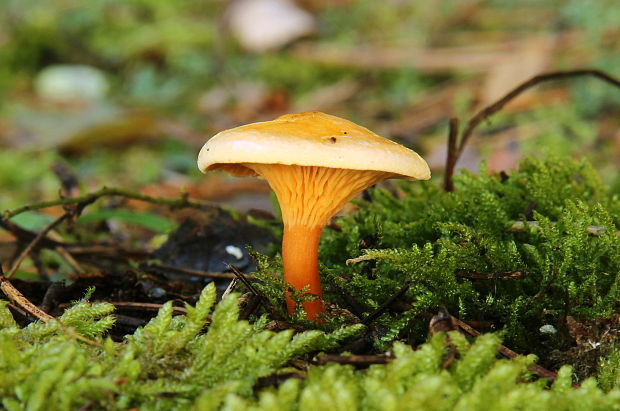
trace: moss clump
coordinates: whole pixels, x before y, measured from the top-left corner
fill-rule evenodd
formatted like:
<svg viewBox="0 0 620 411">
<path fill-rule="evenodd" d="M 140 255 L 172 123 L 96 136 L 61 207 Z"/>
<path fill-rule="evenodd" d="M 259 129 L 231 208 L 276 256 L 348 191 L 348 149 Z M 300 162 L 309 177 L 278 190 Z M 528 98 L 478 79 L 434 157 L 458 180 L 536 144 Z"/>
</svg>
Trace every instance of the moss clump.
<svg viewBox="0 0 620 411">
<path fill-rule="evenodd" d="M 321 246 L 322 272 L 327 299 L 361 316 L 373 311 L 408 281 L 412 284 L 397 306 L 389 309 L 371 326 L 376 348 L 391 348 L 392 362 L 362 370 L 336 364 L 319 367 L 306 363 L 307 369 L 287 368 L 291 359 L 322 350 L 332 350 L 364 328 L 360 325 L 342 327 L 343 317 L 331 317 L 321 326 L 334 332 L 265 331 L 267 317 L 255 318 L 253 323 L 238 320 L 238 303 L 231 295 L 215 306 L 216 294 L 213 284 L 204 289 L 195 307 L 186 306 L 187 315 L 174 316 L 171 303 L 165 304 L 154 319 L 118 344 L 103 335 L 115 323 L 111 304 L 79 302 L 66 311 L 59 322 L 31 324 L 23 329 L 16 325 L 4 302 L 0 302 L 0 398 L 5 409 L 131 409 L 288 409 L 401 409 L 410 405 L 418 409 L 617 409 L 620 402 L 620 356 L 614 347 L 620 270 L 620 200 L 610 195 L 587 163 L 555 159 L 547 161 L 526 160 L 510 175 L 465 174 L 457 179 L 457 192 L 448 194 L 429 184 L 401 184 L 396 191 L 373 190 L 369 201 L 360 201 L 358 211 L 338 221 L 341 231 L 326 230 Z M 579 389 L 571 388 L 574 369 L 563 365 L 554 383 L 534 378 L 528 368 L 535 359 L 534 355 L 501 361 L 496 358 L 500 335 L 486 334 L 471 342 L 458 333 L 449 333 L 456 354 L 450 364 L 445 333 L 427 339 L 428 316 L 442 306 L 461 319 L 489 322 L 516 351 L 543 355 L 572 347 L 580 350 L 591 336 L 579 335 L 579 328 L 606 339 L 594 366 L 597 377 L 583 380 Z M 277 313 L 285 285 L 275 276 L 282 271 L 277 261 L 263 256 L 259 262 L 264 283 L 257 285 L 271 301 Z M 277 387 L 259 388 L 261 377 L 293 372 L 300 378 L 289 378 Z M 515 279 L 478 279 L 487 275 L 518 270 L 524 274 Z M 559 331 L 554 335 L 540 333 L 540 326 L 551 324 Z M 516 231 L 511 229 L 515 220 L 535 222 Z M 595 325 L 607 324 L 610 331 L 598 334 Z M 307 326 L 300 314 L 290 320 Z M 77 334 L 96 341 L 87 345 Z"/>
<path fill-rule="evenodd" d="M 390 363 L 359 370 L 344 365 L 310 366 L 306 372 L 295 370 L 300 378 L 288 378 L 280 386 L 255 389 L 259 377 L 291 370 L 285 368 L 287 361 L 295 356 L 323 348 L 332 348 L 345 338 L 357 333 L 360 327 L 350 327 L 331 334 L 309 331 L 294 335 L 290 330 L 277 333 L 262 330 L 264 319 L 252 324 L 237 320 L 237 299 L 233 296 L 226 297 L 210 315 L 215 298 L 215 288 L 208 286 L 195 307 L 186 306 L 187 315 L 172 317 L 172 305 L 166 304 L 151 322 L 121 343 L 102 338 L 100 334 L 113 324 L 112 305 L 79 303 L 61 316 L 62 328 L 56 323 L 34 323 L 24 329 L 16 326 L 4 302 L 0 308 L 0 395 L 3 407 L 8 410 L 70 410 L 82 407 L 91 409 L 196 410 L 295 410 L 336 409 L 395 410 L 413 408 L 423 410 L 471 409 L 527 410 L 617 409 L 620 397 L 617 373 L 620 356 L 612 355 L 603 367 L 601 389 L 593 378 L 584 381 L 579 389 L 572 389 L 571 366 L 564 366 L 549 390 L 547 381 L 534 379 L 528 368 L 535 360 L 534 356 L 503 360 L 496 359 L 499 337 L 490 333 L 472 343 L 459 333 L 448 334 L 457 354 L 447 367 L 446 334 L 439 334 L 416 349 L 398 342 L 393 345 Z M 70 326 L 76 332 L 94 339 L 98 345 L 87 344 L 74 338 L 76 334 L 65 332 Z"/>
<path fill-rule="evenodd" d="M 528 368 L 535 357 L 520 357 L 509 361 L 496 359 L 495 354 L 499 341 L 496 336 L 489 334 L 481 337 L 473 344 L 468 343 L 461 335 L 452 333 L 450 337 L 458 346 L 460 358 L 447 369 L 442 368 L 445 351 L 444 346 L 445 336 L 440 334 L 414 351 L 407 345 L 395 343 L 392 350 L 397 359 L 386 365 L 374 365 L 366 370 L 356 371 L 349 366 L 333 364 L 322 367 L 311 368 L 305 381 L 290 379 L 276 389 L 263 390 L 258 396 L 258 400 L 244 398 L 238 395 L 230 395 L 215 403 L 208 397 L 198 398 L 198 409 L 212 409 L 216 407 L 234 410 L 314 410 L 319 409 L 342 410 L 450 410 L 455 409 L 478 410 L 564 410 L 579 409 L 606 410 L 617 409 L 620 393 L 617 389 L 604 394 L 593 379 L 585 380 L 579 389 L 571 389 L 571 368 L 567 365 L 560 370 L 557 380 L 547 389 L 544 379 L 533 383 Z"/>
<path fill-rule="evenodd" d="M 22 329 L 15 324 L 4 302 L 0 306 L 0 399 L 7 410 L 69 410 L 88 405 L 92 409 L 187 409 L 199 395 L 216 397 L 230 393 L 249 396 L 257 380 L 278 370 L 292 357 L 336 345 L 341 341 L 357 333 L 362 326 L 348 327 L 331 334 L 309 331 L 294 335 L 292 330 L 275 333 L 264 330 L 266 319 L 261 319 L 253 324 L 238 320 L 238 306 L 235 296 L 229 296 L 219 303 L 211 315 L 216 296 L 215 286 L 208 285 L 194 308 L 186 305 L 187 315 L 173 317 L 172 303 L 166 303 L 153 320 L 119 344 L 100 336 L 113 325 L 112 305 L 105 303 L 80 303 L 68 310 L 60 319 L 60 323 L 34 323 Z M 99 345 L 90 345 L 75 339 L 75 332 L 94 339 Z"/>
<path fill-rule="evenodd" d="M 387 312 L 379 321 L 390 330 L 383 339 L 387 342 L 399 335 L 417 343 L 424 339 L 428 315 L 442 305 L 461 319 L 490 323 L 494 330 L 503 330 L 507 343 L 518 350 L 543 354 L 548 349 L 561 347 L 570 341 L 565 324 L 566 316 L 587 319 L 609 315 L 618 308 L 618 286 L 620 278 L 620 237 L 616 234 L 620 221 L 620 201 L 609 194 L 588 162 L 555 158 L 547 161 L 526 160 L 510 175 L 491 175 L 483 168 L 479 174 L 465 173 L 456 179 L 456 192 L 447 194 L 434 185 L 417 182 L 400 184 L 395 192 L 380 188 L 370 192 L 370 201 L 360 201 L 358 211 L 337 221 L 342 231 L 326 229 L 320 249 L 323 280 L 333 292 L 327 296 L 343 307 L 368 313 L 376 308 L 398 290 L 407 279 L 412 284 L 405 297 L 407 312 Z M 492 275 L 517 270 L 523 273 L 518 279 L 470 279 L 472 274 Z M 560 332 L 552 338 L 540 333 L 539 328 L 546 324 L 554 325 Z M 533 222 L 517 232 L 510 230 L 516 220 Z M 355 258 L 357 263 L 346 265 L 345 260 Z"/>
</svg>

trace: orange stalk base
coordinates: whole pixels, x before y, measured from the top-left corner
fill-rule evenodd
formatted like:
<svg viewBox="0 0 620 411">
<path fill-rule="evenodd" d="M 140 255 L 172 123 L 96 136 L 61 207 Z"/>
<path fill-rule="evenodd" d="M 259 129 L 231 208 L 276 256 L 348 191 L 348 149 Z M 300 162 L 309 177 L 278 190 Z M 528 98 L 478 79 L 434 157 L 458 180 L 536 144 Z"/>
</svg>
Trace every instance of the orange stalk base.
<svg viewBox="0 0 620 411">
<path fill-rule="evenodd" d="M 319 297 L 323 296 L 318 271 L 318 245 L 323 226 L 308 227 L 300 225 L 290 226 L 285 225 L 282 246 L 282 257 L 284 268 L 284 278 L 285 282 L 293 286 L 297 291 L 309 286 L 308 293 Z M 316 316 L 324 312 L 323 304 L 321 300 L 315 300 L 302 303 L 308 320 L 316 320 Z M 286 299 L 287 308 L 290 315 L 295 311 L 295 303 L 287 294 Z"/>
</svg>

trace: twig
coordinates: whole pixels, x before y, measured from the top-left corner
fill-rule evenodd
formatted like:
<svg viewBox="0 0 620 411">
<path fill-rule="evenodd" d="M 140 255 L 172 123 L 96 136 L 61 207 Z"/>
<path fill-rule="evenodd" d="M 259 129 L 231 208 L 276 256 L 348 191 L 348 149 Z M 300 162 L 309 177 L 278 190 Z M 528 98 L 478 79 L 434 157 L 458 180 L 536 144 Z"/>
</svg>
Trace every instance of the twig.
<svg viewBox="0 0 620 411">
<path fill-rule="evenodd" d="M 119 256 L 123 256 L 136 259 L 141 259 L 149 257 L 151 254 L 145 251 L 135 250 L 128 250 L 120 247 L 101 244 L 90 245 L 74 244 L 64 244 L 63 247 L 67 249 L 72 255 L 96 255 L 109 258 L 111 257 L 118 258 Z"/>
<path fill-rule="evenodd" d="M 33 304 L 25 297 L 10 283 L 6 277 L 0 276 L 0 288 L 9 299 L 21 307 L 33 316 L 45 322 L 53 321 L 56 319 Z"/>
<path fill-rule="evenodd" d="M 3 218 L 7 220 L 23 212 L 38 210 L 51 207 L 82 203 L 90 203 L 95 201 L 102 197 L 109 196 L 116 196 L 133 199 L 158 205 L 168 206 L 174 208 L 183 208 L 187 207 L 196 208 L 201 208 L 212 203 L 191 201 L 185 194 L 180 198 L 163 198 L 150 196 L 125 189 L 103 187 L 97 191 L 82 196 L 74 197 L 69 197 L 26 205 L 15 209 L 4 211 Z"/>
<path fill-rule="evenodd" d="M 517 270 L 513 271 L 492 273 L 468 272 L 460 271 L 455 274 L 459 277 L 471 279 L 492 280 L 509 280 L 520 279 L 525 277 L 526 273 L 522 270 Z"/>
<path fill-rule="evenodd" d="M 459 122 L 458 118 L 451 118 L 449 124 L 449 128 L 447 152 L 446 164 L 444 178 L 444 189 L 450 192 L 454 190 L 453 181 L 452 179 L 455 167 L 459 157 L 457 153 L 457 143 L 459 130 Z"/>
<path fill-rule="evenodd" d="M 236 276 L 235 278 L 232 279 L 226 289 L 222 295 L 222 299 L 223 299 L 233 292 L 237 285 L 239 280 Z"/>
<path fill-rule="evenodd" d="M 66 248 L 61 246 L 56 246 L 55 250 L 75 272 L 77 274 L 81 274 L 85 272 L 81 266 Z"/>
<path fill-rule="evenodd" d="M 115 306 L 115 307 L 133 310 L 148 311 L 156 311 L 160 310 L 163 306 L 162 304 L 151 303 L 135 302 L 111 302 L 109 303 Z M 182 307 L 173 306 L 173 312 L 180 314 L 187 314 L 187 310 Z"/>
<path fill-rule="evenodd" d="M 478 125 L 491 116 L 502 109 L 509 102 L 528 89 L 544 82 L 574 77 L 592 76 L 608 83 L 616 87 L 620 88 L 620 80 L 619 80 L 604 72 L 594 69 L 580 69 L 576 70 L 550 72 L 534 76 L 513 89 L 494 103 L 485 107 L 474 115 L 467 123 L 464 129 L 460 135 L 460 139 L 451 136 L 453 132 L 452 120 L 451 122 L 447 157 L 446 162 L 444 185 L 445 191 L 453 191 L 454 189 L 452 178 L 454 174 L 454 169 L 467 144 Z M 450 141 L 451 139 L 459 141 L 451 146 Z"/>
<path fill-rule="evenodd" d="M 71 215 L 66 213 L 45 227 L 28 245 L 22 252 L 15 261 L 8 272 L 5 277 L 8 279 L 12 277 L 18 269 L 23 261 L 38 244 L 47 234 L 61 223 Z"/>
<path fill-rule="evenodd" d="M 30 254 L 30 258 L 32 262 L 38 273 L 40 280 L 44 281 L 48 281 L 50 280 L 46 270 L 46 268 L 42 260 L 41 259 L 40 253 L 38 250 Z"/>
<path fill-rule="evenodd" d="M 255 294 L 249 293 L 249 297 L 246 301 L 245 307 L 243 309 L 239 314 L 239 320 L 247 320 L 257 309 L 261 302 L 261 298 Z"/>
<path fill-rule="evenodd" d="M 441 307 L 435 315 L 431 319 L 429 323 L 429 331 L 431 335 L 435 335 L 439 333 L 446 333 L 450 331 L 454 331 L 458 328 L 452 317 L 445 307 Z M 457 349 L 451 340 L 449 335 L 446 335 L 444 342 L 445 347 L 447 348 L 447 352 L 442 362 L 442 368 L 447 369 L 456 360 Z"/>
<path fill-rule="evenodd" d="M 411 284 L 411 280 L 407 279 L 402 287 L 382 304 L 372 313 L 362 320 L 361 323 L 365 325 L 368 325 L 386 311 L 389 307 L 392 304 L 399 298 L 406 293 L 409 288 Z"/>
<path fill-rule="evenodd" d="M 208 272 L 169 265 L 148 263 L 147 264 L 143 264 L 139 267 L 144 271 L 148 271 L 154 269 L 173 271 L 177 273 L 182 274 L 200 277 L 216 279 L 225 279 L 232 280 L 238 278 L 237 274 L 231 273 Z M 244 274 L 244 277 L 249 280 L 256 280 L 256 276 L 248 275 Z"/>
<path fill-rule="evenodd" d="M 240 271 L 237 267 L 231 264 L 228 264 L 228 267 L 241 282 L 255 295 L 261 297 L 261 299 L 264 298 L 261 293 L 258 292 L 251 283 L 246 275 Z"/>
<path fill-rule="evenodd" d="M 261 301 L 261 297 L 254 294 L 250 293 L 245 306 L 243 310 L 239 313 L 239 320 L 247 320 L 250 316 L 258 307 Z"/>
<path fill-rule="evenodd" d="M 0 217 L 0 227 L 11 233 L 14 236 L 21 242 L 29 242 L 38 236 L 38 233 L 25 229 L 17 225 L 10 221 Z M 42 246 L 53 248 L 57 246 L 68 246 L 68 244 L 58 241 L 47 236 L 41 239 L 40 244 Z"/>
<path fill-rule="evenodd" d="M 386 364 L 394 359 L 393 358 L 385 355 L 347 355 L 321 354 L 316 359 L 318 365 L 324 365 L 328 363 L 333 363 L 353 365 L 358 368 L 365 368 L 374 364 Z"/>
<path fill-rule="evenodd" d="M 87 338 L 77 333 L 73 330 L 64 326 L 61 321 L 43 311 L 32 303 L 7 280 L 4 276 L 0 275 L 0 288 L 9 299 L 22 308 L 31 315 L 45 322 L 56 322 L 64 332 L 79 340 L 94 346 L 101 347 L 101 344 L 93 340 Z"/>
<path fill-rule="evenodd" d="M 526 221 L 516 220 L 508 229 L 508 231 L 515 232 L 521 232 L 526 231 L 526 227 L 530 230 L 536 230 L 540 229 L 540 224 L 536 221 Z M 603 235 L 606 231 L 606 227 L 602 226 L 594 225 L 590 225 L 585 228 L 586 233 L 592 236 L 599 236 Z M 620 231 L 616 231 L 616 236 L 620 236 Z M 552 222 L 551 225 L 556 225 L 556 222 Z"/>
<path fill-rule="evenodd" d="M 258 300 L 259 303 L 263 305 L 263 307 L 269 311 L 273 318 L 278 319 L 282 318 L 271 305 L 268 299 L 252 285 L 247 276 L 242 272 L 235 266 L 231 264 L 228 264 L 228 267 L 237 277 L 250 291 Z"/>
<path fill-rule="evenodd" d="M 557 379 L 557 374 L 554 372 L 546 369 L 536 364 L 532 364 L 527 368 L 539 376 L 539 377 L 548 378 L 553 381 Z M 460 329 L 466 333 L 472 336 L 477 337 L 482 334 L 464 322 L 453 316 L 451 316 L 453 321 L 457 324 Z M 504 358 L 511 359 L 517 357 L 519 354 L 511 350 L 507 347 L 503 345 L 498 346 L 498 351 Z M 577 387 L 577 385 L 573 383 L 573 387 Z"/>
<path fill-rule="evenodd" d="M 108 303 L 113 305 L 118 308 L 122 309 L 140 311 L 159 311 L 163 306 L 163 304 L 152 303 L 136 302 L 120 302 L 108 301 Z M 173 306 L 173 312 L 177 314 L 187 314 L 187 310 L 183 307 Z M 72 304 L 64 303 L 59 305 L 59 308 L 65 308 L 70 306 Z"/>
</svg>

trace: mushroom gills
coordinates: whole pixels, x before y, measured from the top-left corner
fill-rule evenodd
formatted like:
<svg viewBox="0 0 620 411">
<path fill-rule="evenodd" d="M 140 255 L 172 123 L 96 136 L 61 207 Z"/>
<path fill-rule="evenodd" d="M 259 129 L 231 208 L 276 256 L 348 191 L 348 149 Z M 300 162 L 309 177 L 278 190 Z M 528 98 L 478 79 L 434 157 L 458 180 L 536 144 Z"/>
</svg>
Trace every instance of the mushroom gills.
<svg viewBox="0 0 620 411">
<path fill-rule="evenodd" d="M 267 180 L 277 197 L 281 208 L 284 227 L 282 254 L 285 282 L 297 290 L 307 289 L 307 293 L 319 297 L 323 295 L 318 271 L 318 245 L 322 229 L 331 217 L 335 214 L 353 197 L 371 185 L 393 176 L 392 173 L 367 170 L 356 170 L 309 166 L 247 163 L 243 165 Z M 309 319 L 315 319 L 317 315 L 323 312 L 322 302 L 318 299 L 302 303 Z M 295 312 L 295 303 L 287 294 L 286 302 L 289 313 Z"/>
</svg>

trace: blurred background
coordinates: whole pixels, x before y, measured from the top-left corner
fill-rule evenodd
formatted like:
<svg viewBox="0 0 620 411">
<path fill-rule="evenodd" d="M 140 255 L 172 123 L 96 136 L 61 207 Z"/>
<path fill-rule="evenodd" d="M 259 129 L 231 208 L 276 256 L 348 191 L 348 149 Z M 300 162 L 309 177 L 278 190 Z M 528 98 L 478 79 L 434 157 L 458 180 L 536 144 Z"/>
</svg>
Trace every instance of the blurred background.
<svg viewBox="0 0 620 411">
<path fill-rule="evenodd" d="M 458 116 L 462 122 L 524 80 L 543 71 L 593 67 L 620 77 L 620 3 L 616 0 L 434 0 L 416 1 L 394 0 L 89 0 L 3 0 L 0 4 L 0 204 L 2 209 L 58 197 L 59 175 L 73 171 L 83 193 L 106 185 L 123 187 L 158 196 L 178 196 L 183 189 L 193 197 L 224 202 L 242 210 L 271 207 L 265 182 L 254 179 L 234 179 L 219 175 L 201 176 L 196 167 L 197 151 L 210 136 L 223 129 L 292 112 L 319 110 L 350 119 L 412 148 L 425 157 L 439 180 L 445 159 L 448 118 Z M 484 160 L 492 171 L 514 168 L 522 155 L 546 156 L 550 153 L 588 157 L 613 189 L 620 192 L 620 90 L 592 78 L 548 83 L 524 94 L 480 128 L 458 166 L 476 170 Z"/>
</svg>

